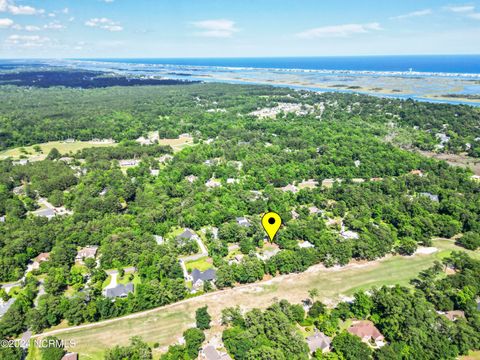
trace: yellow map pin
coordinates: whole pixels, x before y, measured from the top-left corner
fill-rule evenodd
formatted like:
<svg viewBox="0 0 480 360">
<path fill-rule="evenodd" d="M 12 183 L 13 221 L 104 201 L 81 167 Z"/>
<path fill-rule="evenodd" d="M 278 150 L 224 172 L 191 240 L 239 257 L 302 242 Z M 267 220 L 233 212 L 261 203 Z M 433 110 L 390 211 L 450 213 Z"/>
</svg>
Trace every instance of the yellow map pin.
<svg viewBox="0 0 480 360">
<path fill-rule="evenodd" d="M 281 217 L 278 214 L 274 212 L 267 212 L 262 218 L 262 225 L 267 233 L 270 239 L 270 241 L 273 241 L 273 239 L 278 231 L 282 223 Z"/>
</svg>

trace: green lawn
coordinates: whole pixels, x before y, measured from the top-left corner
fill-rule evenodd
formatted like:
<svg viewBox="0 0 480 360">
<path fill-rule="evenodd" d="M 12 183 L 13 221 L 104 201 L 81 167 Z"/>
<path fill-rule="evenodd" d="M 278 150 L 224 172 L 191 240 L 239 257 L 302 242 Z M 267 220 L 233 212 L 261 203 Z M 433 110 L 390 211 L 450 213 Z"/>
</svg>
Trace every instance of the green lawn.
<svg viewBox="0 0 480 360">
<path fill-rule="evenodd" d="M 190 272 L 195 268 L 203 272 L 204 271 L 206 270 L 214 267 L 212 263 L 207 261 L 211 258 L 207 257 L 203 257 L 194 261 L 190 261 L 185 263 L 187 270 Z"/>
<path fill-rule="evenodd" d="M 26 156 L 30 161 L 36 161 L 43 160 L 53 148 L 57 148 L 61 154 L 75 153 L 81 150 L 86 148 L 99 147 L 108 147 L 117 146 L 116 142 L 113 144 L 91 143 L 87 141 L 79 141 L 71 143 L 67 143 L 59 141 L 53 141 L 55 142 L 50 142 L 38 144 L 43 152 L 38 153 L 33 149 L 34 145 L 25 147 L 21 147 L 7 150 L 0 152 L 0 160 L 10 157 L 14 159 L 18 159 L 22 155 Z M 20 150 L 25 148 L 26 154 Z"/>
</svg>

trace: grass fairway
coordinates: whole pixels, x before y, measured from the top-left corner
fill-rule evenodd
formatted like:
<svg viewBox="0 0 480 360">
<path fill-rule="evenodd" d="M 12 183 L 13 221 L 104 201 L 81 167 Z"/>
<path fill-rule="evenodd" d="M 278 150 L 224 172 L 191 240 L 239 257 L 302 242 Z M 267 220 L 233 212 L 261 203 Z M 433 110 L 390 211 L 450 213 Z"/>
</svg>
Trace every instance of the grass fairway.
<svg viewBox="0 0 480 360">
<path fill-rule="evenodd" d="M 184 148 L 188 146 L 192 146 L 193 144 L 193 138 L 191 137 L 180 137 L 182 138 L 172 139 L 159 139 L 158 142 L 159 145 L 170 145 L 174 151 L 174 152 L 178 152 L 182 150 Z"/>
<path fill-rule="evenodd" d="M 14 159 L 19 159 L 22 154 L 30 161 L 40 161 L 45 159 L 48 154 L 53 148 L 57 148 L 61 154 L 75 153 L 81 150 L 86 148 L 99 147 L 108 147 L 117 146 L 117 143 L 103 143 L 84 141 L 78 141 L 69 143 L 60 141 L 55 141 L 39 144 L 38 145 L 41 149 L 43 153 L 37 153 L 33 148 L 33 146 L 21 147 L 7 150 L 0 152 L 0 160 L 10 157 Z M 22 152 L 21 149 L 25 149 L 26 153 Z"/>
<path fill-rule="evenodd" d="M 295 304 L 308 297 L 308 289 L 318 288 L 321 300 L 331 304 L 343 295 L 348 296 L 359 290 L 377 286 L 398 284 L 405 285 L 421 271 L 431 266 L 433 262 L 449 255 L 452 250 L 460 250 L 451 240 L 435 240 L 433 245 L 440 250 L 432 254 L 421 254 L 409 257 L 390 256 L 378 261 L 366 263 L 352 263 L 344 267 L 327 269 L 320 265 L 313 266 L 304 273 L 279 276 L 270 280 L 207 294 L 154 310 L 96 324 L 91 324 L 76 328 L 57 330 L 53 334 L 61 339 L 74 340 L 77 345 L 73 350 L 80 353 L 82 359 L 102 360 L 104 350 L 118 344 L 127 344 L 130 337 L 138 334 L 151 345 L 157 341 L 162 347 L 176 342 L 184 330 L 194 325 L 195 309 L 207 304 L 215 325 L 219 324 L 221 310 L 226 307 L 238 305 L 245 309 L 257 307 L 264 308 L 279 299 L 286 299 Z M 473 256 L 480 258 L 480 252 L 469 252 Z"/>
</svg>

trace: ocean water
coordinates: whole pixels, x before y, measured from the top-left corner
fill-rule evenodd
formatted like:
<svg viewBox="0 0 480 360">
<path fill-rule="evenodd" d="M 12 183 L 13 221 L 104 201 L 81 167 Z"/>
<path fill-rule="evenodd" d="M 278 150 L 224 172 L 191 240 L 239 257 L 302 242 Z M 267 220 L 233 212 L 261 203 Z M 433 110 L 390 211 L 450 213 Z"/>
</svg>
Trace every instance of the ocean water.
<svg viewBox="0 0 480 360">
<path fill-rule="evenodd" d="M 410 56 L 384 56 L 320 57 L 285 57 L 263 58 L 160 58 L 116 59 L 76 59 L 102 62 L 132 64 L 196 66 L 207 67 L 253 68 L 260 69 L 338 70 L 377 72 L 411 72 L 470 74 L 480 74 L 480 55 L 414 55 Z"/>
</svg>

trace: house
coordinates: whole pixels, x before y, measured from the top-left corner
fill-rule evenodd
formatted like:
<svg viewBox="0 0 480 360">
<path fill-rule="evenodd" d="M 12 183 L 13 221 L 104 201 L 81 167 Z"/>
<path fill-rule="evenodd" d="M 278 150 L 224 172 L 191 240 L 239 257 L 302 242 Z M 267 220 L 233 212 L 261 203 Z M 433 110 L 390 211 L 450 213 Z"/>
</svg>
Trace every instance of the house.
<svg viewBox="0 0 480 360">
<path fill-rule="evenodd" d="M 237 216 L 236 221 L 239 226 L 248 227 L 250 226 L 250 223 L 248 219 L 244 217 L 238 217 Z"/>
<path fill-rule="evenodd" d="M 305 180 L 298 184 L 299 188 L 303 189 L 304 188 L 312 189 L 317 187 L 319 183 L 314 179 L 307 179 L 309 180 Z"/>
<path fill-rule="evenodd" d="M 71 157 L 62 157 L 57 160 L 63 162 L 64 162 L 68 164 L 72 162 L 74 159 Z"/>
<path fill-rule="evenodd" d="M 446 311 L 444 315 L 451 321 L 455 321 L 461 318 L 465 318 L 465 314 L 464 311 L 458 310 L 455 310 L 451 311 Z"/>
<path fill-rule="evenodd" d="M 135 141 L 141 145 L 148 145 L 152 144 L 151 140 L 147 138 L 146 138 L 143 136 L 140 137 L 135 140 Z"/>
<path fill-rule="evenodd" d="M 476 181 L 480 181 L 480 176 L 478 175 L 472 175 L 471 178 L 471 180 Z"/>
<path fill-rule="evenodd" d="M 350 334 L 358 336 L 362 341 L 368 344 L 373 344 L 377 347 L 381 347 L 385 345 L 384 341 L 385 339 L 384 337 L 371 321 L 367 320 L 360 321 L 355 321 L 347 330 Z"/>
<path fill-rule="evenodd" d="M 6 222 L 6 216 L 0 216 L 0 222 Z"/>
<path fill-rule="evenodd" d="M 77 252 L 76 260 L 80 261 L 82 264 L 84 260 L 90 258 L 95 259 L 98 248 L 98 246 L 88 246 L 81 249 Z"/>
<path fill-rule="evenodd" d="M 352 239 L 357 239 L 359 238 L 359 234 L 353 231 L 348 230 L 344 230 L 340 232 L 340 236 L 345 239 L 347 240 Z"/>
<path fill-rule="evenodd" d="M 230 265 L 235 264 L 239 264 L 242 260 L 244 256 L 243 254 L 238 254 L 234 256 L 233 259 L 229 260 L 228 263 Z"/>
<path fill-rule="evenodd" d="M 308 208 L 310 214 L 316 214 L 320 213 L 320 209 L 316 208 L 318 207 L 312 206 Z"/>
<path fill-rule="evenodd" d="M 196 240 L 199 238 L 197 234 L 191 230 L 187 228 L 181 233 L 181 234 L 177 236 L 177 240 L 183 241 L 186 240 L 192 240 L 190 239 Z"/>
<path fill-rule="evenodd" d="M 21 195 L 25 194 L 25 186 L 23 185 L 19 185 L 21 186 L 14 187 L 12 191 L 13 191 L 14 194 L 18 196 L 19 195 Z"/>
<path fill-rule="evenodd" d="M 258 258 L 261 260 L 265 261 L 276 255 L 281 250 L 278 248 L 273 248 L 272 250 L 268 250 L 263 252 L 263 254 L 256 253 L 257 258 Z"/>
<path fill-rule="evenodd" d="M 412 175 L 420 176 L 421 177 L 423 176 L 423 172 L 420 170 L 411 170 L 410 173 Z"/>
<path fill-rule="evenodd" d="M 134 287 L 133 283 L 127 283 L 126 285 L 120 284 L 115 287 L 110 288 L 106 288 L 104 291 L 104 295 L 108 298 L 123 298 L 127 297 L 129 293 L 133 293 L 134 291 Z"/>
<path fill-rule="evenodd" d="M 205 281 L 214 281 L 216 278 L 216 271 L 213 269 L 208 269 L 203 272 L 197 269 L 193 269 L 192 274 L 191 272 L 192 282 L 192 286 L 197 289 L 202 286 Z"/>
<path fill-rule="evenodd" d="M 218 180 L 212 178 L 207 181 L 205 185 L 210 188 L 214 188 L 219 187 L 221 186 L 221 182 Z"/>
<path fill-rule="evenodd" d="M 435 202 L 439 202 L 439 196 L 434 194 L 432 194 L 428 192 L 422 192 L 420 193 L 419 194 L 419 195 L 427 197 L 432 201 Z"/>
<path fill-rule="evenodd" d="M 294 210 L 292 210 L 291 213 L 292 219 L 296 220 L 298 219 L 300 215 Z"/>
<path fill-rule="evenodd" d="M 26 159 L 20 159 L 22 160 L 14 161 L 13 160 L 12 165 L 16 166 L 20 165 L 21 166 L 26 165 L 28 164 L 28 160 Z"/>
<path fill-rule="evenodd" d="M 313 244 L 308 241 L 303 241 L 298 244 L 300 248 L 311 248 L 316 247 Z"/>
<path fill-rule="evenodd" d="M 239 183 L 239 180 L 234 178 L 227 178 L 226 183 L 229 184 L 234 184 Z"/>
<path fill-rule="evenodd" d="M 37 257 L 33 259 L 33 263 L 32 268 L 34 270 L 39 269 L 41 263 L 49 260 L 50 254 L 51 253 L 42 253 L 37 256 Z"/>
<path fill-rule="evenodd" d="M 188 175 L 190 176 L 186 176 L 185 178 L 188 182 L 192 183 L 196 181 L 198 178 L 197 176 L 193 175 Z"/>
<path fill-rule="evenodd" d="M 160 171 L 159 169 L 150 169 L 150 174 L 153 176 L 158 176 Z"/>
<path fill-rule="evenodd" d="M 56 211 L 55 213 L 54 209 L 48 208 L 40 210 L 38 210 L 31 213 L 34 215 L 40 217 L 45 217 L 50 220 L 51 219 L 56 216 Z"/>
<path fill-rule="evenodd" d="M 206 360 L 232 360 L 230 356 L 226 353 L 219 353 L 213 345 L 208 345 L 202 349 L 199 355 L 199 359 Z"/>
<path fill-rule="evenodd" d="M 154 238 L 158 246 L 159 245 L 163 245 L 164 243 L 164 238 L 161 236 L 157 235 L 153 235 Z"/>
<path fill-rule="evenodd" d="M 13 304 L 14 303 L 16 299 L 14 298 L 10 298 L 8 301 L 4 302 L 4 301 L 0 299 L 0 318 L 4 315 Z"/>
<path fill-rule="evenodd" d="M 355 167 L 357 167 L 357 168 L 361 165 L 361 161 L 359 160 L 355 160 L 354 163 Z"/>
<path fill-rule="evenodd" d="M 78 360 L 78 354 L 76 353 L 68 353 L 64 355 L 61 360 Z"/>
<path fill-rule="evenodd" d="M 314 335 L 307 337 L 306 340 L 308 346 L 311 353 L 313 353 L 317 351 L 317 350 L 321 350 L 324 353 L 329 351 L 330 350 L 331 338 L 327 336 L 323 333 L 318 331 L 315 331 Z"/>
<path fill-rule="evenodd" d="M 280 188 L 283 192 L 288 192 L 297 193 L 299 190 L 296 186 L 292 184 L 288 184 L 287 186 Z"/>
<path fill-rule="evenodd" d="M 126 160 L 121 160 L 119 161 L 119 165 L 122 167 L 131 167 L 139 165 L 140 161 L 140 160 L 133 159 L 130 159 Z"/>
<path fill-rule="evenodd" d="M 164 163 L 165 163 L 172 160 L 173 158 L 173 156 L 169 154 L 166 154 L 164 155 L 159 158 L 159 162 Z"/>
</svg>

